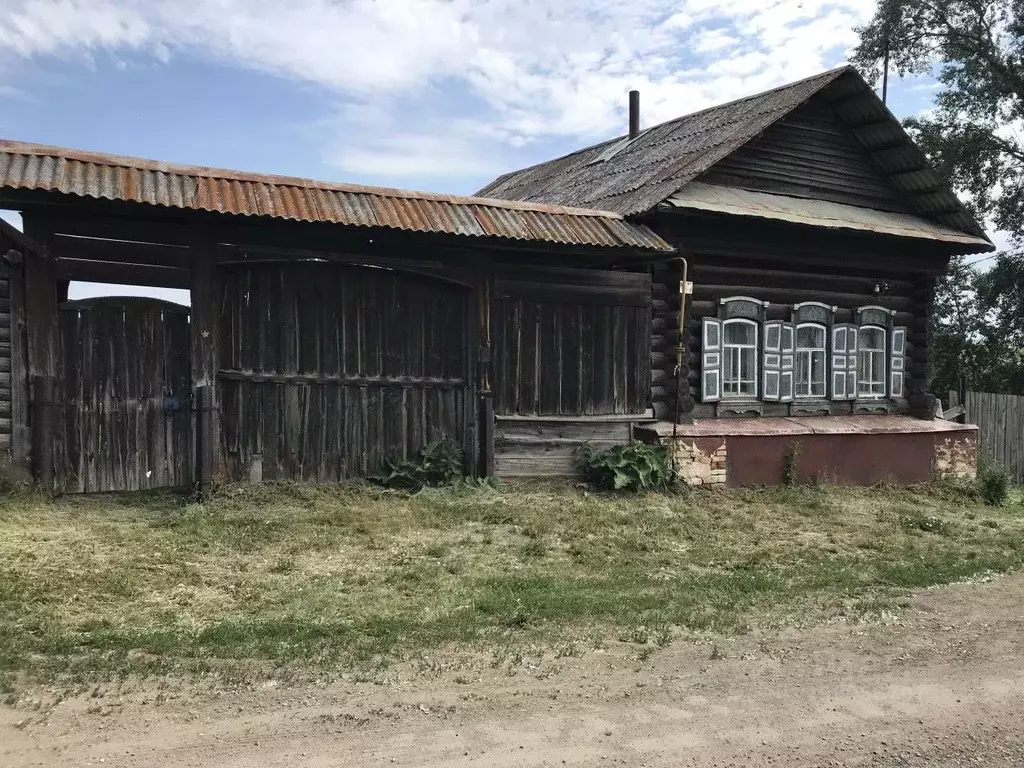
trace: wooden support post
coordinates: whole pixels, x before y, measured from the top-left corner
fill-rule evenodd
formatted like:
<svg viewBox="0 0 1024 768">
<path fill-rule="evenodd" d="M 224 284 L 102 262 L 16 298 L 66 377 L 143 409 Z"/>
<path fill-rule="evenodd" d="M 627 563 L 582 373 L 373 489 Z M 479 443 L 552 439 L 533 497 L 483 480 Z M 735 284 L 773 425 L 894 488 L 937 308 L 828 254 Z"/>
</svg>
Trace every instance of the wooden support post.
<svg viewBox="0 0 1024 768">
<path fill-rule="evenodd" d="M 478 405 L 477 415 L 478 457 L 478 471 L 481 476 L 489 477 L 494 475 L 495 467 L 493 384 L 492 344 L 493 267 L 489 263 L 482 266 L 476 280 L 477 330 L 478 348 L 476 381 Z"/>
<path fill-rule="evenodd" d="M 217 471 L 217 449 L 220 443 L 219 398 L 217 390 L 219 301 L 217 275 L 214 256 L 214 242 L 212 236 L 202 229 L 196 233 L 191 252 L 191 314 L 190 319 L 192 380 L 197 402 L 196 445 L 196 463 L 194 478 L 201 490 L 211 488 Z M 199 403 L 199 398 L 206 389 L 206 412 Z M 209 451 L 208 458 L 203 451 Z"/>
<path fill-rule="evenodd" d="M 56 379 L 51 376 L 37 376 L 32 379 L 32 439 L 33 475 L 37 485 L 51 491 L 54 485 L 54 434 L 56 398 Z"/>
<path fill-rule="evenodd" d="M 33 455 L 30 462 L 38 482 L 52 488 L 54 474 L 61 470 L 54 465 L 61 459 L 53 451 L 58 425 L 55 418 L 42 433 L 35 422 L 52 407 L 53 396 L 48 400 L 49 406 L 36 404 L 36 377 L 50 378 L 56 392 L 56 380 L 61 374 L 59 367 L 59 330 L 58 289 L 54 262 L 47 248 L 52 236 L 46 222 L 30 216 L 23 217 L 25 234 L 43 246 L 38 252 L 32 251 L 24 253 L 22 262 L 24 286 L 25 359 L 27 363 L 27 383 L 30 397 L 28 416 L 32 426 L 32 452 L 45 448 L 47 455 L 38 457 Z M 46 442 L 41 444 L 37 438 L 44 433 Z M 48 474 L 40 479 L 39 470 L 45 470 Z"/>
<path fill-rule="evenodd" d="M 216 444 L 217 436 L 215 426 L 217 422 L 214 401 L 214 387 L 210 385 L 196 387 L 196 433 L 197 445 L 196 468 L 196 484 L 201 498 L 208 498 L 212 492 L 214 484 Z"/>
</svg>

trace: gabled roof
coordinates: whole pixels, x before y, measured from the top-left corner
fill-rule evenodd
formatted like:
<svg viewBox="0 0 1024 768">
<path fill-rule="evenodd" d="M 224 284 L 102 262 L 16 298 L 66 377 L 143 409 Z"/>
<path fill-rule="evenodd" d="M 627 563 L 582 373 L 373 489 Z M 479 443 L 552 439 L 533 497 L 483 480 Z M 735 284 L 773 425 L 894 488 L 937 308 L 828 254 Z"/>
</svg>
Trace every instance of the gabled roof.
<svg viewBox="0 0 1024 768">
<path fill-rule="evenodd" d="M 916 213 L 961 231 L 985 238 L 984 232 L 945 182 L 933 169 L 894 116 L 852 66 L 844 66 L 781 87 L 687 115 L 647 129 L 631 142 L 619 137 L 531 167 L 503 175 L 482 189 L 478 194 L 516 200 L 599 207 L 628 216 L 647 212 L 815 96 L 825 98 L 843 121 Z"/>
<path fill-rule="evenodd" d="M 495 238 L 603 248 L 618 247 L 669 253 L 675 249 L 645 226 L 624 220 L 619 213 L 547 204 L 466 197 L 365 186 L 182 165 L 5 140 L 0 140 L 0 193 L 25 190 L 49 192 L 71 197 L 100 199 L 200 211 L 311 222 L 321 222 L 483 238 Z"/>
</svg>

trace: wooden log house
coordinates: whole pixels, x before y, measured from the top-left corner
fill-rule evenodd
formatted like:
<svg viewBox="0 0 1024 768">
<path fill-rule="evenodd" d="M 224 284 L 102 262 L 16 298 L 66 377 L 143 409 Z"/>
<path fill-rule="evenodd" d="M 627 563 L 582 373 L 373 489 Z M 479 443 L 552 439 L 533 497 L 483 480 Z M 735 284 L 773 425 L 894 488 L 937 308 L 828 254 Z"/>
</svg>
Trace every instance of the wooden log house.
<svg viewBox="0 0 1024 768">
<path fill-rule="evenodd" d="M 474 199 L 175 165 L 15 142 L 0 142 L 0 206 L 22 212 L 25 232 L 0 228 L 0 404 L 0 444 L 46 488 L 87 491 L 283 480 L 334 482 L 374 473 L 387 457 L 408 456 L 432 438 L 452 439 L 466 451 L 468 473 L 506 476 L 571 475 L 573 450 L 584 441 L 606 446 L 637 440 L 669 442 L 679 475 L 693 484 L 776 484 L 784 474 L 859 484 L 973 472 L 975 428 L 933 419 L 928 339 L 936 282 L 954 255 L 993 250 L 990 240 L 859 74 L 846 67 L 640 131 L 636 97 L 627 135 L 497 179 Z M 141 299 L 66 300 L 72 280 L 188 288 L 191 307 Z"/>
<path fill-rule="evenodd" d="M 449 439 L 464 449 L 468 474 L 491 475 L 495 470 L 494 412 L 511 414 L 530 431 L 555 429 L 576 436 L 592 433 L 606 442 L 630 440 L 630 421 L 650 420 L 651 277 L 646 262 L 673 254 L 673 249 L 650 230 L 615 213 L 338 184 L 200 168 L 6 141 L 0 143 L 0 207 L 21 211 L 25 234 L 2 224 L 0 343 L 0 439 L 15 466 L 30 466 L 40 485 L 64 491 L 83 492 L 263 481 L 337 482 L 379 472 L 385 458 L 409 457 L 430 440 Z M 144 298 L 67 299 L 69 282 L 76 280 L 189 289 L 190 307 Z M 563 449 L 561 469 L 569 471 L 568 450 Z"/>
<path fill-rule="evenodd" d="M 629 134 L 499 178 L 477 194 L 505 199 L 583 206 L 612 211 L 651 228 L 678 249 L 678 257 L 652 265 L 651 403 L 659 423 L 642 428 L 646 439 L 671 441 L 681 473 L 692 483 L 762 484 L 779 482 L 784 467 L 798 452 L 797 476 L 857 483 L 924 480 L 937 471 L 971 472 L 976 442 L 974 429 L 934 419 L 936 400 L 931 394 L 929 331 L 936 284 L 953 256 L 994 250 L 990 240 L 877 96 L 853 67 L 842 67 L 808 79 L 640 130 L 637 98 L 632 97 Z"/>
</svg>

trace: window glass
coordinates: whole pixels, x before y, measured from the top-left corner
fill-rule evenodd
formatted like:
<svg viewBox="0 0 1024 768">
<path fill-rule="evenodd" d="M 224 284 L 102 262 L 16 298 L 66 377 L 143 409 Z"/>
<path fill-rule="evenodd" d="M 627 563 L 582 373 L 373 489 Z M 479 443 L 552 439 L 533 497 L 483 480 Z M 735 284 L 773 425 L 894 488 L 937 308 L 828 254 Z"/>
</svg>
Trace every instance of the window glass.
<svg viewBox="0 0 1024 768">
<path fill-rule="evenodd" d="M 725 344 L 735 344 L 752 346 L 756 344 L 756 328 L 752 323 L 742 322 L 730 321 L 725 324 Z"/>
<path fill-rule="evenodd" d="M 817 325 L 802 325 L 797 327 L 795 358 L 796 375 L 795 380 L 795 397 L 800 398 L 825 398 L 825 390 L 826 372 L 825 327 Z"/>
<path fill-rule="evenodd" d="M 885 396 L 885 377 L 886 373 L 885 346 L 886 331 L 881 328 L 868 326 L 860 328 L 858 355 L 858 396 L 875 398 Z"/>
<path fill-rule="evenodd" d="M 757 393 L 756 385 L 757 375 L 757 327 L 753 322 L 742 320 L 725 321 L 724 329 L 722 395 L 728 397 L 755 397 Z"/>
</svg>

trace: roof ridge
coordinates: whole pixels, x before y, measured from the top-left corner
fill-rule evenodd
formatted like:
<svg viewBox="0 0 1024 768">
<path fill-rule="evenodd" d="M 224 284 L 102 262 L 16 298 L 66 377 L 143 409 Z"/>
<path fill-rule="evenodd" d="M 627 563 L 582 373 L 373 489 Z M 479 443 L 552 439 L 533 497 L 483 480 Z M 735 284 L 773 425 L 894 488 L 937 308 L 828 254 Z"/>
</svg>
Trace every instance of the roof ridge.
<svg viewBox="0 0 1024 768">
<path fill-rule="evenodd" d="M 508 200 L 471 195 L 460 195 L 340 182 L 320 181 L 313 179 L 273 174 L 264 174 L 205 166 L 197 166 L 122 155 L 116 155 L 0 138 L 0 152 L 25 156 L 49 157 L 111 167 L 158 172 L 178 176 L 187 176 L 266 184 L 359 194 L 377 195 L 382 197 L 446 202 L 457 205 L 479 205 L 519 211 L 549 213 L 620 220 L 624 217 L 618 212 L 545 203 Z"/>
</svg>

